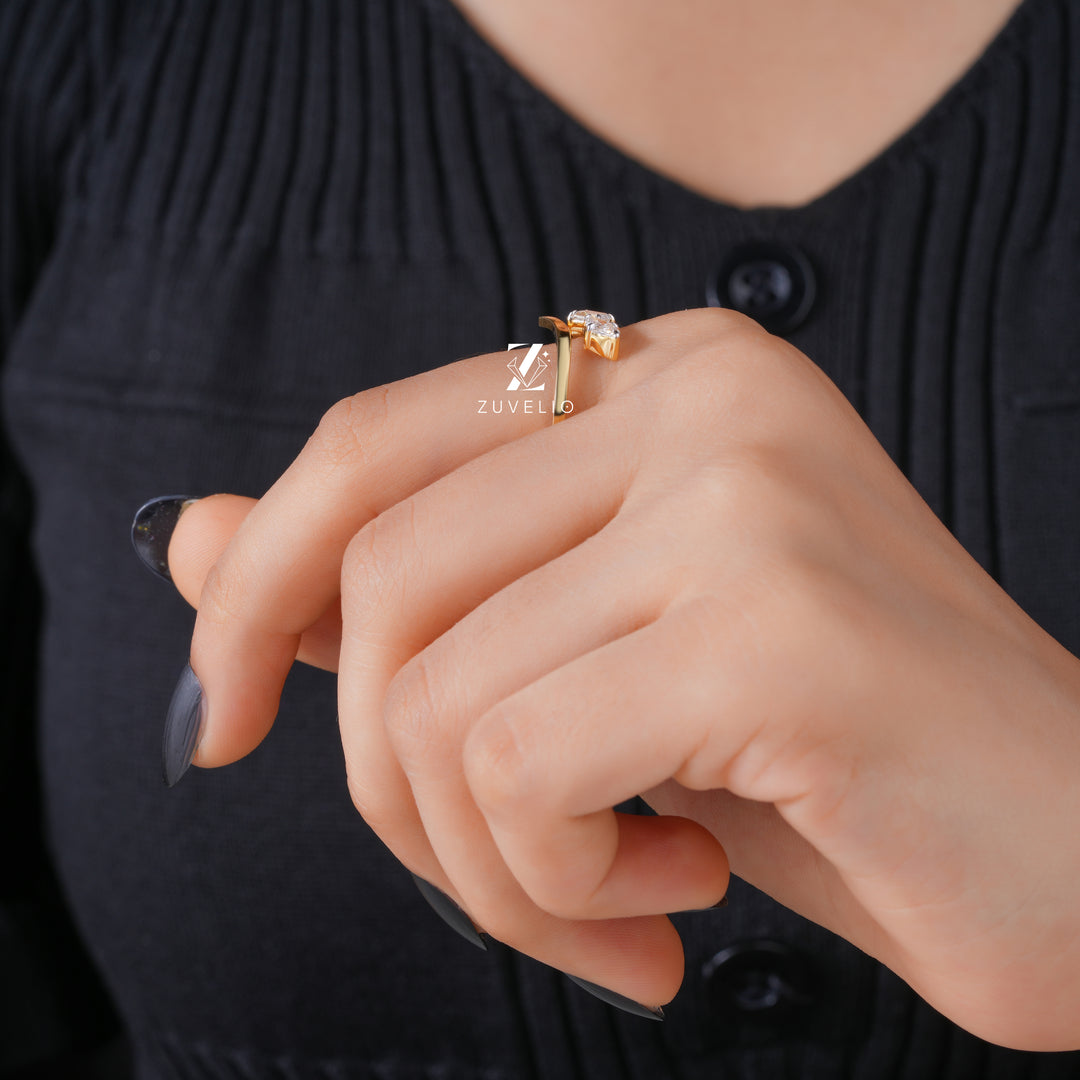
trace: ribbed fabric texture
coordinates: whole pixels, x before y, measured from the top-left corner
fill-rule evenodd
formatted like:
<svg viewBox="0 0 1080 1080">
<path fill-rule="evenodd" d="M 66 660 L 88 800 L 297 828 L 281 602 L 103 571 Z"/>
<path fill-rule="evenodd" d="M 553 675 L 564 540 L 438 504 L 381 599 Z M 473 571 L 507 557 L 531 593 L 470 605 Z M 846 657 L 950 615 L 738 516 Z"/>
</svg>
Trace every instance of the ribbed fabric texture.
<svg viewBox="0 0 1080 1080">
<path fill-rule="evenodd" d="M 5 430 L 16 454 L 3 460 L 5 592 L 30 627 L 41 612 L 36 691 L 29 656 L 6 650 L 4 737 L 20 747 L 8 813 L 21 823 L 33 807 L 31 731 L 40 753 L 47 845 L 82 936 L 134 1039 L 140 1080 L 796 1080 L 1041 1080 L 1080 1076 L 1080 1054 L 1024 1054 L 991 1046 L 957 1029 L 861 952 L 736 881 L 728 909 L 679 918 L 687 950 L 687 980 L 662 1026 L 615 1013 L 548 969 L 498 946 L 485 957 L 441 925 L 348 803 L 330 676 L 294 671 L 272 737 L 227 771 L 193 772 L 171 792 L 159 785 L 160 722 L 190 639 L 191 613 L 135 564 L 126 534 L 135 507 L 163 492 L 260 494 L 290 462 L 328 405 L 345 395 L 462 357 L 538 339 L 537 315 L 595 306 L 625 323 L 706 302 L 707 279 L 733 246 L 754 238 L 801 249 L 814 267 L 819 292 L 807 320 L 788 336 L 838 383 L 935 511 L 1035 619 L 1072 651 L 1080 652 L 1080 496 L 1080 338 L 1074 313 L 1080 286 L 1080 8 L 1070 0 L 1027 0 L 974 66 L 915 126 L 857 173 L 805 207 L 740 210 L 700 196 L 634 162 L 575 122 L 502 60 L 446 0 L 158 2 L 10 0 L 0 9 L 0 312 Z M 716 1000 L 701 968 L 731 943 L 778 941 L 812 964 L 815 990 L 809 1016 L 796 1024 L 738 1012 Z M 19 869 L 42 857 L 30 828 L 4 836 Z M 75 1040 L 75 1005 L 42 1038 Z M 60 993 L 40 970 L 19 976 L 34 993 Z"/>
</svg>

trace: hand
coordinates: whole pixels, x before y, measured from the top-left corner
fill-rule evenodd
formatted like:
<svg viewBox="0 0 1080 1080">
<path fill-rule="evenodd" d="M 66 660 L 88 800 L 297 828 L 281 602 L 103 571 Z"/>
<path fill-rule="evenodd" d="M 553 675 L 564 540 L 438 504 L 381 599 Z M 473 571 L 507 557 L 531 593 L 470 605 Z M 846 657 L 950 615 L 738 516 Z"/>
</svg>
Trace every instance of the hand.
<svg viewBox="0 0 1080 1080">
<path fill-rule="evenodd" d="M 712 904 L 724 893 L 728 866 L 802 915 L 830 928 L 891 967 L 938 1009 L 978 1036 L 1023 1049 L 1080 1047 L 1080 784 L 1080 663 L 1037 627 L 969 556 L 928 509 L 829 380 L 800 352 L 735 314 L 707 309 L 673 313 L 625 328 L 622 361 L 577 355 L 572 378 L 575 417 L 553 428 L 547 416 L 475 416 L 473 401 L 491 397 L 505 356 L 481 356 L 359 395 L 333 408 L 303 452 L 221 549 L 247 505 L 220 496 L 198 503 L 180 519 L 169 556 L 175 580 L 199 609 L 191 656 L 210 706 L 197 764 L 220 765 L 244 755 L 266 735 L 293 658 L 338 669 L 341 728 L 351 795 L 367 821 L 407 867 L 451 894 L 486 932 L 537 958 L 650 1005 L 670 999 L 681 978 L 681 946 L 664 912 Z M 615 816 L 610 807 L 640 792 L 667 817 Z"/>
</svg>

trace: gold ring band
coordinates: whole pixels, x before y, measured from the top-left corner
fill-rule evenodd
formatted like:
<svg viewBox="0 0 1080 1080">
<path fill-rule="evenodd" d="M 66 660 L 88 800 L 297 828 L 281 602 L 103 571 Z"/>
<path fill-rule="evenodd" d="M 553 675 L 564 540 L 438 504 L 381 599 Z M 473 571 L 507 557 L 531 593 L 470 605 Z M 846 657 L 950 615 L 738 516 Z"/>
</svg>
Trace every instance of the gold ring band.
<svg viewBox="0 0 1080 1080">
<path fill-rule="evenodd" d="M 573 411 L 573 403 L 567 400 L 572 338 L 583 337 L 585 347 L 593 352 L 612 360 L 618 359 L 620 330 L 612 315 L 588 309 L 576 309 L 570 313 L 565 321 L 555 316 L 541 316 L 538 321 L 540 326 L 554 332 L 557 348 L 557 363 L 556 386 L 552 414 L 552 424 L 558 423 Z"/>
</svg>

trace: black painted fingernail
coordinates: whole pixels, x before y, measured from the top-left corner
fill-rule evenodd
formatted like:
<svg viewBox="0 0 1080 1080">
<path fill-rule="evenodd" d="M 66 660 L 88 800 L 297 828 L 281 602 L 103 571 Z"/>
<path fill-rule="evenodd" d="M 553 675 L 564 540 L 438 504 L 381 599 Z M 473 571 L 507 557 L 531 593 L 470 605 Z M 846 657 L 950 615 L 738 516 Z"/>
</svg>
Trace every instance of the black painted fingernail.
<svg viewBox="0 0 1080 1080">
<path fill-rule="evenodd" d="M 480 933 L 464 911 L 447 895 L 429 882 L 415 874 L 411 874 L 414 882 L 422 895 L 443 921 L 473 945 L 487 952 L 487 946 L 484 940 L 485 935 Z"/>
<path fill-rule="evenodd" d="M 190 502 L 197 501 L 187 496 L 175 495 L 156 498 L 146 503 L 136 512 L 132 525 L 131 534 L 133 546 L 143 564 L 157 576 L 171 582 L 167 558 L 169 542 L 181 513 Z"/>
<path fill-rule="evenodd" d="M 686 909 L 672 914 L 683 914 L 696 913 L 720 909 L 728 906 L 729 899 L 726 894 L 716 903 L 705 908 L 697 909 Z"/>
<path fill-rule="evenodd" d="M 661 1008 L 650 1008 L 611 990 L 569 974 L 564 973 L 575 984 L 606 1003 L 621 1009 L 634 1015 L 660 1021 L 664 1021 L 664 1014 Z"/>
<path fill-rule="evenodd" d="M 164 781 L 170 787 L 176 784 L 188 769 L 198 745 L 206 714 L 206 701 L 198 678 L 188 663 L 181 675 L 168 708 L 163 739 L 162 762 Z"/>
</svg>

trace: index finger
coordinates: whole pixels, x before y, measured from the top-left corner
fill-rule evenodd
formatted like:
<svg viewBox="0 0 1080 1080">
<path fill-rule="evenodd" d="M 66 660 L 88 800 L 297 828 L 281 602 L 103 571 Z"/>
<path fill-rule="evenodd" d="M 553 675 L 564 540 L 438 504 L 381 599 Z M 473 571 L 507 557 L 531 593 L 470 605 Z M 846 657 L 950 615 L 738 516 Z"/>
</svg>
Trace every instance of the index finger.
<svg viewBox="0 0 1080 1080">
<path fill-rule="evenodd" d="M 257 746 L 273 723 L 285 678 L 297 654 L 301 634 L 338 600 L 343 556 L 348 542 L 363 525 L 386 509 L 478 455 L 551 423 L 555 346 L 544 347 L 551 369 L 528 387 L 507 371 L 508 362 L 523 361 L 533 349 L 486 354 L 462 360 L 342 399 L 329 410 L 297 458 L 248 515 L 203 583 L 191 650 L 190 670 L 185 670 L 166 721 L 166 772 L 175 783 L 194 756 L 200 766 L 220 766 L 245 755 Z M 596 356 L 583 363 L 580 343 L 575 344 L 573 396 L 583 406 L 598 399 L 614 365 Z M 184 556 L 170 551 L 170 560 Z"/>
</svg>

